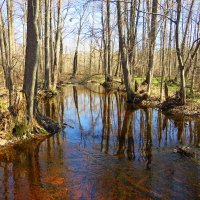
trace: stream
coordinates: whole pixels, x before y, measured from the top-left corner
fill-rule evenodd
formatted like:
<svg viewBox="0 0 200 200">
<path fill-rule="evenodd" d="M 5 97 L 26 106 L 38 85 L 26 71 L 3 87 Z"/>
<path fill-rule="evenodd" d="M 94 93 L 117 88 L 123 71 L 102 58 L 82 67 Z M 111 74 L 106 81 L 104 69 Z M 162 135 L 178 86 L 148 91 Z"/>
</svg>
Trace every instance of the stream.
<svg viewBox="0 0 200 200">
<path fill-rule="evenodd" d="M 39 199 L 79 199 L 81 200 L 112 199 L 200 199 L 200 164 L 198 159 L 200 154 L 200 121 L 196 119 L 187 120 L 183 117 L 166 116 L 162 112 L 155 108 L 136 108 L 127 104 L 124 95 L 118 92 L 110 92 L 106 91 L 100 86 L 93 85 L 88 87 L 82 86 L 69 86 L 63 87 L 58 96 L 50 100 L 40 103 L 39 108 L 42 113 L 62 124 L 66 124 L 65 128 L 59 133 L 52 136 L 41 142 L 36 140 L 27 142 L 20 145 L 16 145 L 10 149 L 0 152 L 0 199 L 15 199 L 20 200 Z M 177 145 L 189 145 L 194 151 L 194 158 L 188 157 L 175 152 Z"/>
</svg>

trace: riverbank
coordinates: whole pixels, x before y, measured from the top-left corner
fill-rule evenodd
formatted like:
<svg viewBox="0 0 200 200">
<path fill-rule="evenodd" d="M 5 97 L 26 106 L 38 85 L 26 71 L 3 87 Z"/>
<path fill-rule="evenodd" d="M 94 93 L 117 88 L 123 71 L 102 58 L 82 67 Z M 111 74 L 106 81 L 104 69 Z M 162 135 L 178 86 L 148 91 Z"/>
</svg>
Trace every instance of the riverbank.
<svg viewBox="0 0 200 200">
<path fill-rule="evenodd" d="M 152 83 L 152 96 L 144 99 L 139 103 L 138 102 L 137 107 L 142 108 L 157 108 L 163 111 L 163 113 L 169 115 L 173 115 L 176 117 L 181 117 L 183 116 L 191 119 L 195 117 L 200 118 L 200 104 L 197 98 L 196 102 L 194 99 L 188 99 L 186 105 L 182 106 L 177 103 L 178 101 L 174 97 L 178 89 L 177 85 L 171 83 L 168 88 L 169 88 L 169 95 L 171 98 L 167 101 L 161 103 L 159 99 L 159 84 L 158 79 L 154 79 Z M 33 132 L 29 134 L 13 133 L 13 129 L 14 127 L 12 123 L 13 117 L 9 114 L 8 105 L 7 94 L 5 88 L 1 87 L 0 90 L 1 91 L 0 98 L 0 147 L 12 146 L 12 145 L 39 137 L 44 138 L 48 137 L 49 132 L 50 132 L 55 128 L 50 127 L 46 127 L 47 132 L 40 134 L 40 131 Z M 66 76 L 61 77 L 61 80 L 58 85 L 58 90 L 61 89 L 67 85 L 83 85 L 89 88 L 94 85 L 104 85 L 105 78 L 101 75 L 93 75 L 86 77 L 79 77 L 75 79 L 70 78 L 70 76 L 66 77 Z M 119 92 L 126 96 L 125 86 L 122 84 L 120 79 L 115 77 L 112 82 L 111 87 L 107 88 L 109 92 Z M 142 79 L 135 79 L 139 82 L 140 86 L 138 90 L 137 94 L 140 95 L 141 91 L 145 91 L 145 85 L 141 86 Z M 40 114 L 39 121 L 42 122 L 46 121 Z M 38 125 L 42 127 L 47 126 L 43 122 L 43 124 Z M 47 125 L 52 123 L 50 121 Z"/>
<path fill-rule="evenodd" d="M 160 109 L 165 113 L 179 116 L 198 117 L 200 118 L 200 92 L 196 91 L 196 95 L 187 94 L 187 103 L 184 105 L 180 105 L 179 101 L 176 97 L 177 92 L 179 91 L 179 87 L 176 83 L 172 82 L 168 82 L 167 87 L 168 87 L 168 91 L 169 99 L 166 101 L 160 102 L 160 78 L 153 78 L 152 83 L 151 92 L 151 96 L 149 97 L 144 98 L 142 97 L 141 93 L 145 93 L 147 85 L 142 85 L 143 79 L 139 77 L 140 78 L 135 78 L 133 82 L 133 86 L 135 89 L 135 81 L 137 81 L 138 85 L 138 90 L 136 94 L 136 98 L 143 98 L 137 105 L 138 106 L 143 108 L 156 107 Z M 67 85 L 93 85 L 95 84 L 104 86 L 104 87 L 110 91 L 119 91 L 125 93 L 126 93 L 126 90 L 124 84 L 122 84 L 121 79 L 116 77 L 113 78 L 113 82 L 109 85 L 105 85 L 105 79 L 103 75 L 97 74 L 98 75 L 87 76 L 89 77 L 79 76 L 75 79 L 76 78 L 70 78 L 70 76 L 65 76 L 61 77 L 61 80 L 58 87 L 63 87 Z"/>
<path fill-rule="evenodd" d="M 16 145 L 22 145 L 31 141 L 37 141 L 41 142 L 49 137 L 49 135 L 40 134 L 36 133 L 38 134 L 30 134 L 29 136 L 19 137 L 14 137 L 11 139 L 4 139 L 0 138 L 0 147 L 1 151 L 3 151 L 13 147 Z"/>
<path fill-rule="evenodd" d="M 0 148 L 3 149 L 7 148 L 12 147 L 17 144 L 22 144 L 28 142 L 32 140 L 43 140 L 50 136 L 52 134 L 50 129 L 48 133 L 39 123 L 39 119 L 38 121 L 34 120 L 32 127 L 25 125 L 25 123 L 17 121 L 16 117 L 12 116 L 8 110 L 0 110 Z"/>
<path fill-rule="evenodd" d="M 200 150 L 199 146 L 200 136 L 199 132 L 200 128 L 199 120 L 195 118 L 189 121 L 184 118 L 180 117 L 176 119 L 166 115 L 157 109 L 142 109 L 127 105 L 124 93 L 120 92 L 105 91 L 101 86 L 92 84 L 94 86 L 72 85 L 61 88 L 58 95 L 51 99 L 46 99 L 45 103 L 38 106 L 43 114 L 57 121 L 71 125 L 64 128 L 60 133 L 48 138 L 41 143 L 36 141 L 26 142 L 21 145 L 17 145 L 12 148 L 6 150 L 4 154 L 0 150 L 0 199 L 5 199 L 5 197 L 15 197 L 19 199 L 58 199 L 62 197 L 66 199 L 117 199 L 133 199 L 138 197 L 138 199 L 160 199 L 164 198 L 169 199 L 198 199 L 199 193 L 199 178 L 198 174 L 200 169 Z"/>
<path fill-rule="evenodd" d="M 17 144 L 19 144 L 27 142 L 31 140 L 43 140 L 53 134 L 57 133 L 61 129 L 60 125 L 49 118 L 43 115 L 39 112 L 37 112 L 34 120 L 31 126 L 25 124 L 25 114 L 26 116 L 25 109 L 25 102 L 21 99 L 17 96 L 16 99 L 20 99 L 21 100 L 13 101 L 15 102 L 13 106 L 9 108 L 8 97 L 6 91 L 3 87 L 1 88 L 0 89 L 1 92 L 0 97 L 0 148 L 2 149 L 11 147 Z"/>
</svg>

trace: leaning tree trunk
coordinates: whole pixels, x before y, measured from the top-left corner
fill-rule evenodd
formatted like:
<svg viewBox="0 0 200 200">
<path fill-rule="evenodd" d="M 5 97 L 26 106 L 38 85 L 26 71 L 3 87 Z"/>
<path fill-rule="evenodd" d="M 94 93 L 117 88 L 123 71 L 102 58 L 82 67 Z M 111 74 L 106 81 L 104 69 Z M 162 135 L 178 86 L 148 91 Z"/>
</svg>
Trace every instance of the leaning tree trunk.
<svg viewBox="0 0 200 200">
<path fill-rule="evenodd" d="M 78 33 L 76 47 L 74 56 L 73 65 L 73 70 L 72 77 L 75 78 L 77 74 L 78 68 L 78 52 L 80 39 L 81 33 L 83 26 L 84 20 L 84 16 L 86 12 L 86 8 L 87 7 L 83 6 L 83 10 L 81 12 L 79 16 L 79 22 Z"/>
<path fill-rule="evenodd" d="M 39 50 L 38 46 L 39 40 L 38 21 L 39 1 L 40 0 L 28 0 L 28 6 L 27 27 L 27 39 L 25 65 L 25 70 L 23 86 L 23 90 L 25 94 L 26 99 L 27 111 L 27 117 L 28 123 L 31 123 L 35 110 L 34 111 L 35 97 L 35 91 L 38 63 L 38 50 Z"/>
</svg>

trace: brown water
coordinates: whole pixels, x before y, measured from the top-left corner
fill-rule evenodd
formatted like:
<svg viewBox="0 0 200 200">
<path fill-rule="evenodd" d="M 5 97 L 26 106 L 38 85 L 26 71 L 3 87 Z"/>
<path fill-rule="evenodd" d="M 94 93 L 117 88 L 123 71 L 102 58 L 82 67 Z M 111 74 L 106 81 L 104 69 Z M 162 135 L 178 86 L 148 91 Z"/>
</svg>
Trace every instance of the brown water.
<svg viewBox="0 0 200 200">
<path fill-rule="evenodd" d="M 78 199 L 200 199 L 200 166 L 197 159 L 189 158 L 173 152 L 176 145 L 182 144 L 189 145 L 194 149 L 196 157 L 199 157 L 200 135 L 200 122 L 196 119 L 188 121 L 183 118 L 175 119 L 166 116 L 156 109 L 137 109 L 126 105 L 124 96 L 119 93 L 109 93 L 104 91 L 101 87 L 95 86 L 88 88 L 67 86 L 57 98 L 47 102 L 40 106 L 41 111 L 61 123 L 66 123 L 69 125 L 60 133 L 53 136 L 42 142 L 34 141 L 22 145 L 18 145 L 4 152 L 0 152 L 0 199 Z"/>
</svg>

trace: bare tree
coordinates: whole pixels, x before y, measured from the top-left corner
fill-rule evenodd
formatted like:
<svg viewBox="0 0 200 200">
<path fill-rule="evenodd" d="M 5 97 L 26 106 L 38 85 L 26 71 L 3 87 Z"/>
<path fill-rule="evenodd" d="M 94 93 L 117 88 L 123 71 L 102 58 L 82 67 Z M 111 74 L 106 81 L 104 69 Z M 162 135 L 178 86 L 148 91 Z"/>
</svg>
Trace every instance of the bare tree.
<svg viewBox="0 0 200 200">
<path fill-rule="evenodd" d="M 151 28 L 149 34 L 149 47 L 148 64 L 148 71 L 146 79 L 146 83 L 148 84 L 148 88 L 147 91 L 149 95 L 150 93 L 151 81 L 153 76 L 154 62 L 154 55 L 156 39 L 157 22 L 157 16 L 158 0 L 153 0 L 152 3 L 152 11 L 151 24 Z"/>
<path fill-rule="evenodd" d="M 107 5 L 106 3 L 107 7 L 107 45 L 108 55 L 107 53 L 108 59 L 107 57 L 108 65 L 108 77 L 110 78 L 112 76 L 112 72 L 111 59 L 111 33 L 110 18 L 110 0 L 107 0 Z"/>
<path fill-rule="evenodd" d="M 176 27 L 175 31 L 176 47 L 176 52 L 178 60 L 179 67 L 180 73 L 180 92 L 181 104 L 185 104 L 186 102 L 186 85 L 185 68 L 188 61 L 188 60 L 192 61 L 194 58 L 200 46 L 200 38 L 197 38 L 193 43 L 187 56 L 186 57 L 183 54 L 185 45 L 185 37 L 183 37 L 182 43 L 180 47 L 180 33 L 179 29 L 181 17 L 182 1 L 183 0 L 176 0 L 177 2 L 177 10 Z M 184 35 L 186 34 L 188 27 L 188 25 L 189 21 L 187 21 L 186 27 Z M 190 6 L 189 16 L 187 17 L 191 17 L 191 12 L 192 6 Z M 184 60 L 184 56 L 185 58 Z"/>
<path fill-rule="evenodd" d="M 133 90 L 131 83 L 130 70 L 129 66 L 128 55 L 126 45 L 125 33 L 123 20 L 123 16 L 122 3 L 121 1 L 117 1 L 117 18 L 118 22 L 119 40 L 119 50 L 120 50 L 122 66 L 123 74 L 124 81 L 127 93 L 127 97 L 129 102 L 133 101 L 133 95 L 134 97 Z"/>
<path fill-rule="evenodd" d="M 77 36 L 76 47 L 73 60 L 73 70 L 72 77 L 75 78 L 77 74 L 78 66 L 78 52 L 80 40 L 80 38 L 83 27 L 85 21 L 83 20 L 85 20 L 85 16 L 87 8 L 87 5 L 83 5 L 81 11 L 78 12 L 80 12 L 79 15 L 79 23 Z"/>
<path fill-rule="evenodd" d="M 61 41 L 61 37 L 62 25 L 61 26 L 62 18 L 62 0 L 58 0 L 58 6 L 57 4 L 58 9 L 57 26 L 56 37 L 55 41 L 55 45 L 54 60 L 53 72 L 52 87 L 53 90 L 56 90 L 56 88 L 58 77 L 59 68 L 60 60 Z"/>
<path fill-rule="evenodd" d="M 29 123 L 31 123 L 35 111 L 34 106 L 36 98 L 35 97 L 36 83 L 36 79 L 38 64 L 38 54 L 39 50 L 38 45 L 39 41 L 38 20 L 39 4 L 39 0 L 28 0 L 28 5 L 27 26 L 27 41 L 26 50 L 25 69 L 23 86 L 23 90 L 25 94 L 27 107 L 27 118 Z"/>
<path fill-rule="evenodd" d="M 13 51 L 12 44 L 10 43 L 8 44 L 8 40 L 12 38 L 12 31 L 10 30 L 11 31 L 7 31 L 10 32 L 9 37 L 6 36 L 6 29 L 4 21 L 3 22 L 2 10 L 0 10 L 0 44 L 1 56 L 1 60 L 3 68 L 5 80 L 6 86 L 8 90 L 9 94 L 9 105 L 11 106 L 13 102 L 12 99 L 13 101 L 13 67 L 14 67 L 12 62 L 13 56 Z M 8 6 L 9 8 L 7 9 L 10 13 L 9 9 L 10 8 L 9 5 Z M 11 30 L 11 26 L 10 28 Z M 7 37 L 8 39 L 7 41 Z"/>
<path fill-rule="evenodd" d="M 50 58 L 51 60 L 50 53 L 50 24 L 51 22 L 50 17 L 51 1 L 49 0 L 45 0 L 45 48 L 45 73 L 44 88 L 48 90 L 50 90 L 51 84 L 51 66 Z"/>
</svg>

